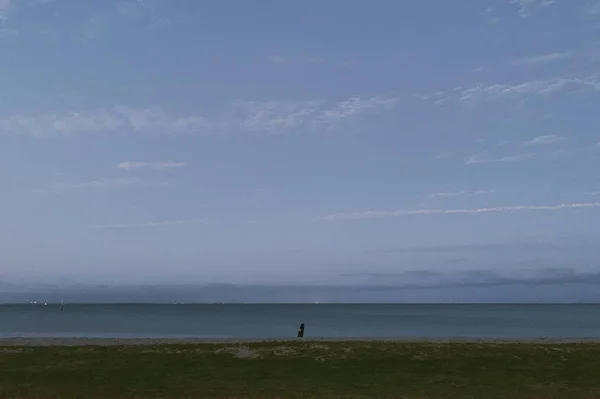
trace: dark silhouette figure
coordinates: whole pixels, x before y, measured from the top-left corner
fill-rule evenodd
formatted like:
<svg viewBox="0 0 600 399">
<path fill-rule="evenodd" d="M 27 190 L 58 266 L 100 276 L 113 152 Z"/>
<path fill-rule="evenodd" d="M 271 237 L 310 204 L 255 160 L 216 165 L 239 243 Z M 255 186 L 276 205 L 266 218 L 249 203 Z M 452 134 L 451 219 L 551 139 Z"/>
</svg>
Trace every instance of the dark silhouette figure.
<svg viewBox="0 0 600 399">
<path fill-rule="evenodd" d="M 305 335 L 304 334 L 305 325 L 306 324 L 302 323 L 299 328 L 298 331 L 298 337 L 301 338 Z"/>
</svg>

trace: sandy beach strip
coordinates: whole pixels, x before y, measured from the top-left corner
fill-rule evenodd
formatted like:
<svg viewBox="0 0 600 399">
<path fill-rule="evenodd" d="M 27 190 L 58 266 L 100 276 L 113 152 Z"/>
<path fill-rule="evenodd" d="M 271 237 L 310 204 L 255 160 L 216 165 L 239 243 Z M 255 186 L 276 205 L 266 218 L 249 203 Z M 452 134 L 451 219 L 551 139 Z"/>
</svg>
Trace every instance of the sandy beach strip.
<svg viewBox="0 0 600 399">
<path fill-rule="evenodd" d="M 256 339 L 180 338 L 87 338 L 83 337 L 71 338 L 53 338 L 49 337 L 23 338 L 16 337 L 12 338 L 0 338 L 0 347 L 29 346 L 139 346 L 166 345 L 229 344 L 242 344 L 278 342 L 284 343 L 305 342 L 309 343 L 318 342 L 329 342 L 333 343 L 348 342 L 417 343 L 446 344 L 454 343 L 473 344 L 508 344 L 515 343 L 548 344 L 600 343 L 600 338 L 516 338 L 422 338 L 418 337 L 410 338 L 297 338 L 287 339 L 275 338 L 271 339 L 265 338 Z"/>
</svg>

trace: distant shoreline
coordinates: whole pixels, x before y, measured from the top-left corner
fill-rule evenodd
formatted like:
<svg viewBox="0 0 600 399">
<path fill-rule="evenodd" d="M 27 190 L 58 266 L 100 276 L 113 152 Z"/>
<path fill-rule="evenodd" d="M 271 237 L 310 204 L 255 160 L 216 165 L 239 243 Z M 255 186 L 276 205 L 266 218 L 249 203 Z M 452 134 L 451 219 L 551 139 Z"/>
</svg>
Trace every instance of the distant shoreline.
<svg viewBox="0 0 600 399">
<path fill-rule="evenodd" d="M 55 308 L 62 306 L 66 309 L 70 307 L 129 306 L 150 306 L 155 307 L 176 306 L 180 307 L 195 306 L 226 306 L 230 307 L 239 306 L 295 306 L 299 307 L 308 306 L 323 306 L 327 307 L 336 306 L 384 306 L 407 307 L 428 307 L 432 306 L 439 307 L 493 307 L 497 306 L 508 307 L 522 307 L 526 306 L 545 307 L 565 307 L 600 306 L 600 302 L 104 302 L 85 302 L 81 301 L 65 302 L 56 301 L 40 302 L 35 303 L 31 302 L 4 302 L 0 301 L 0 307 Z"/>
<path fill-rule="evenodd" d="M 417 337 L 409 338 L 309 338 L 299 339 L 293 338 L 287 339 L 275 338 L 271 339 L 267 338 L 250 339 L 228 338 L 87 338 L 83 337 L 79 338 L 16 338 L 0 338 L 0 347 L 29 346 L 33 347 L 40 346 L 52 347 L 75 346 L 141 346 L 164 345 L 215 344 L 244 344 L 278 342 L 284 343 L 303 342 L 313 343 L 318 342 L 379 342 L 402 343 L 463 344 L 585 344 L 583 343 L 594 344 L 600 343 L 600 338 L 474 338 L 423 338 Z"/>
</svg>

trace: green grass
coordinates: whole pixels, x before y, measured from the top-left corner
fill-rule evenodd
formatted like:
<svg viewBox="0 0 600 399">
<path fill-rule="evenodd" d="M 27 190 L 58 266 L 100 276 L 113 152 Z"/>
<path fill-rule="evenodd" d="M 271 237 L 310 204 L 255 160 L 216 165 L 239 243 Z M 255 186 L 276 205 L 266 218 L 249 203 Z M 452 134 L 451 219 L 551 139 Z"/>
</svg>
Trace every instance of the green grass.
<svg viewBox="0 0 600 399">
<path fill-rule="evenodd" d="M 308 341 L 212 345 L 208 344 L 184 345 L 77 347 L 0 347 L 0 398 L 243 398 L 425 398 L 569 398 L 600 398 L 600 344 L 535 344 L 529 343 L 501 344 L 358 342 L 312 342 Z"/>
</svg>

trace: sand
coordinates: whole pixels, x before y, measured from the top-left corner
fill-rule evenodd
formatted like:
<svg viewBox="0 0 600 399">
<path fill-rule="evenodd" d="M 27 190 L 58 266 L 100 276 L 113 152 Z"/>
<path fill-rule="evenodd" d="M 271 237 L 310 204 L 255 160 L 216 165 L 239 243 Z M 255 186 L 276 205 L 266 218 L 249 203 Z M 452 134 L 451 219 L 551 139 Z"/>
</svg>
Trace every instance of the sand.
<svg viewBox="0 0 600 399">
<path fill-rule="evenodd" d="M 309 342 L 313 343 L 324 342 L 382 342 L 413 343 L 417 342 L 440 343 L 488 343 L 492 344 L 511 343 L 565 344 L 580 343 L 600 343 L 600 338 L 529 338 L 525 339 L 505 338 L 437 338 L 433 339 L 416 337 L 412 338 L 334 338 L 270 339 L 222 339 L 200 338 L 177 338 L 171 339 L 165 338 L 82 338 L 0 338 L 0 347 L 21 346 L 129 346 L 152 345 L 185 344 L 238 344 L 272 342 Z"/>
</svg>

